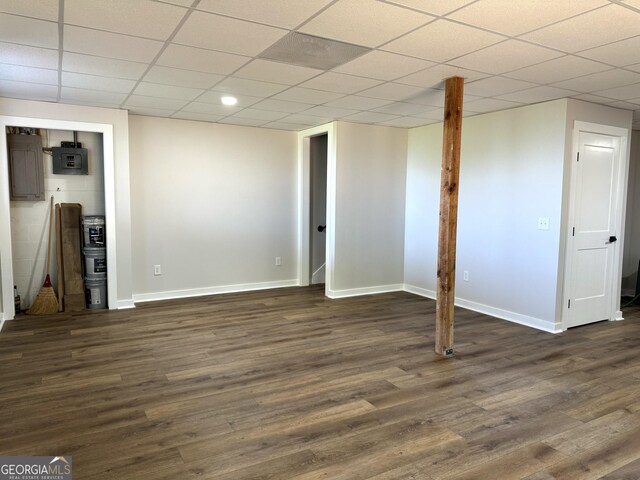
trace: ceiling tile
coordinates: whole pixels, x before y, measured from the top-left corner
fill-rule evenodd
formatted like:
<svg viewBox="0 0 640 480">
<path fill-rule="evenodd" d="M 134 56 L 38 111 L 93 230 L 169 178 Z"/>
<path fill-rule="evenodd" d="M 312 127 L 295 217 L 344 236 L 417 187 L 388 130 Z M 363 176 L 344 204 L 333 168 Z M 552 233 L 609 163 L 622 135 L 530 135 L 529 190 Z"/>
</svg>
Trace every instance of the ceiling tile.
<svg viewBox="0 0 640 480">
<path fill-rule="evenodd" d="M 306 129 L 309 126 L 301 124 L 290 123 L 279 121 L 271 122 L 264 125 L 263 124 L 263 128 L 271 128 L 281 130 L 297 131 Z"/>
<path fill-rule="evenodd" d="M 553 2 L 551 6 L 539 1 L 489 0 L 480 0 L 453 13 L 448 17 L 468 24 L 512 36 L 519 35 L 545 26 L 607 4 L 606 0 L 565 0 Z"/>
<path fill-rule="evenodd" d="M 22 44 L 31 46 L 58 49 L 58 27 L 57 23 L 41 20 L 0 13 L 0 41 L 10 42 L 16 44 Z"/>
<path fill-rule="evenodd" d="M 4 97 L 25 98 L 37 100 L 56 100 L 58 92 L 58 87 L 52 85 L 36 84 L 32 83 L 3 80 L 0 84 L 0 96 Z"/>
<path fill-rule="evenodd" d="M 383 113 L 373 112 L 361 112 L 345 117 L 344 120 L 354 122 L 371 123 L 375 123 L 392 120 L 398 116 Z"/>
<path fill-rule="evenodd" d="M 140 95 L 165 98 L 169 99 L 192 100 L 204 93 L 204 89 L 199 89 L 176 86 L 158 84 L 146 82 L 140 82 L 133 93 L 136 95 Z"/>
<path fill-rule="evenodd" d="M 424 89 L 412 86 L 393 83 L 386 83 L 361 92 L 360 95 L 375 98 L 398 101 L 407 99 L 422 93 Z"/>
<path fill-rule="evenodd" d="M 241 95 L 239 94 L 244 94 L 259 97 L 268 97 L 289 88 L 287 86 L 283 85 L 252 80 L 232 77 L 228 77 L 216 86 L 216 90 Z"/>
<path fill-rule="evenodd" d="M 144 81 L 160 84 L 172 85 L 186 87 L 206 89 L 213 87 L 217 83 L 222 80 L 225 76 L 215 74 L 179 69 L 161 66 L 153 66 L 144 77 Z"/>
<path fill-rule="evenodd" d="M 379 122 L 380 125 L 384 125 L 389 126 L 401 128 L 412 128 L 423 125 L 426 123 L 425 119 L 409 116 L 399 117 L 390 120 Z"/>
<path fill-rule="evenodd" d="M 130 93 L 136 84 L 135 80 L 118 79 L 78 73 L 66 72 L 62 72 L 62 86 L 98 90 L 115 93 Z"/>
<path fill-rule="evenodd" d="M 230 93 L 216 90 L 212 90 L 206 92 L 197 98 L 198 102 L 218 104 L 221 104 L 221 97 L 229 95 Z M 237 107 L 247 107 L 261 101 L 265 97 L 259 96 L 261 97 L 247 95 L 243 94 L 234 94 L 234 97 L 238 100 Z"/>
<path fill-rule="evenodd" d="M 395 102 L 375 109 L 372 111 L 397 115 L 411 115 L 423 112 L 428 109 L 432 109 L 436 107 L 432 107 L 423 105 L 413 104 L 402 102 Z"/>
<path fill-rule="evenodd" d="M 640 36 L 617 42 L 581 52 L 580 55 L 589 58 L 603 62 L 612 65 L 620 67 L 640 63 Z"/>
<path fill-rule="evenodd" d="M 64 29 L 64 50 L 77 53 L 81 53 L 137 62 L 151 62 L 163 46 L 162 42 L 84 28 L 66 25 Z"/>
<path fill-rule="evenodd" d="M 529 104 L 536 103 L 569 97 L 576 93 L 572 91 L 548 86 L 541 86 L 500 96 L 497 98 L 504 100 Z"/>
<path fill-rule="evenodd" d="M 383 81 L 360 77 L 333 72 L 328 72 L 301 84 L 301 87 L 309 88 L 347 94 L 354 93 L 378 85 Z"/>
<path fill-rule="evenodd" d="M 159 65 L 173 67 L 184 69 L 225 75 L 230 74 L 252 59 L 248 57 L 233 54 L 223 53 L 199 48 L 170 44 L 163 52 L 155 64 Z"/>
<path fill-rule="evenodd" d="M 429 88 L 421 89 L 421 91 L 407 100 L 408 102 L 425 106 L 430 106 L 440 108 L 442 108 L 444 104 L 444 90 Z M 465 98 L 469 97 L 466 94 Z"/>
<path fill-rule="evenodd" d="M 73 53 L 69 52 L 63 52 L 62 69 L 64 71 L 89 74 L 133 80 L 138 80 L 149 66 L 145 63 L 134 62 Z"/>
<path fill-rule="evenodd" d="M 189 112 L 182 110 L 175 113 L 170 117 L 179 119 L 199 121 L 212 122 L 216 122 L 225 117 L 218 115 L 214 115 L 202 113 Z"/>
<path fill-rule="evenodd" d="M 270 121 L 278 120 L 284 117 L 288 116 L 288 114 L 284 112 L 277 112 L 264 110 L 260 110 L 251 108 L 246 108 L 233 115 L 234 118 L 246 118 L 259 120 Z"/>
<path fill-rule="evenodd" d="M 281 0 L 277 1 L 251 0 L 234 1 L 222 0 L 201 0 L 197 7 L 200 10 L 216 13 L 237 18 L 291 29 L 299 25 L 308 18 L 329 4 L 333 0 L 306 0 L 302 2 L 298 0 Z"/>
<path fill-rule="evenodd" d="M 324 105 L 359 110 L 369 110 L 389 104 L 389 100 L 364 97 L 352 95 L 350 96 L 346 96 L 339 99 L 328 102 Z"/>
<path fill-rule="evenodd" d="M 57 70 L 36 68 L 16 65 L 0 64 L 0 80 L 9 80 L 21 82 L 27 82 L 41 84 L 58 85 L 58 74 Z"/>
<path fill-rule="evenodd" d="M 440 16 L 445 15 L 476 0 L 387 0 L 387 3 L 389 3 L 410 8 L 434 15 Z"/>
<path fill-rule="evenodd" d="M 97 107 L 104 108 L 120 109 L 120 103 L 105 103 L 93 100 L 89 98 L 81 99 L 61 98 L 60 103 L 71 105 L 77 105 Z"/>
<path fill-rule="evenodd" d="M 238 117 L 231 116 L 223 119 L 218 122 L 221 123 L 234 125 L 243 126 L 259 127 L 265 124 L 265 120 L 259 119 L 240 118 Z"/>
<path fill-rule="evenodd" d="M 156 108 L 176 111 L 184 107 L 188 102 L 185 100 L 146 96 L 138 95 L 131 95 L 127 100 L 125 106 L 127 108 L 133 107 Z"/>
<path fill-rule="evenodd" d="M 640 98 L 636 99 L 636 103 L 634 103 L 630 101 L 619 101 L 611 103 L 608 104 L 608 106 L 621 109 L 635 111 L 640 109 Z"/>
<path fill-rule="evenodd" d="M 57 69 L 58 65 L 58 52 L 57 50 L 0 42 L 0 63 L 28 66 L 42 68 Z"/>
<path fill-rule="evenodd" d="M 546 46 L 559 49 L 569 53 L 573 53 L 631 37 L 640 34 L 640 22 L 638 22 L 638 14 L 618 5 L 612 4 L 604 7 L 558 23 L 524 35 L 522 38 Z"/>
<path fill-rule="evenodd" d="M 169 37 L 188 10 L 184 8 L 148 0 L 120 0 L 98 1 L 76 0 L 64 0 L 64 19 L 65 23 L 118 33 L 126 34 L 155 39 L 164 41 Z"/>
<path fill-rule="evenodd" d="M 321 117 L 313 116 L 302 114 L 294 114 L 281 119 L 280 121 L 305 125 L 310 126 L 315 126 L 324 124 L 332 121 L 331 117 Z"/>
<path fill-rule="evenodd" d="M 309 109 L 314 105 L 305 103 L 293 102 L 278 100 L 271 99 L 267 99 L 259 102 L 254 105 L 253 104 L 253 108 L 260 109 L 269 110 L 288 113 L 297 113 Z"/>
<path fill-rule="evenodd" d="M 9 13 L 46 20 L 57 21 L 59 13 L 58 0 L 3 0 L 0 4 L 0 12 Z"/>
<path fill-rule="evenodd" d="M 628 85 L 624 86 L 592 92 L 596 95 L 615 99 L 620 100 L 631 100 L 640 97 L 640 82 L 635 84 Z"/>
<path fill-rule="evenodd" d="M 167 117 L 171 115 L 175 110 L 171 109 L 167 109 L 148 107 L 128 106 L 127 108 L 130 114 L 135 115 L 153 116 L 162 117 Z"/>
<path fill-rule="evenodd" d="M 335 100 L 343 96 L 342 94 L 298 87 L 294 87 L 279 94 L 274 96 L 274 99 L 305 103 L 312 102 L 310 103 L 320 104 Z"/>
<path fill-rule="evenodd" d="M 504 40 L 503 36 L 445 20 L 440 19 L 385 45 L 384 50 L 400 53 L 439 62 L 445 62 L 457 57 Z"/>
<path fill-rule="evenodd" d="M 640 63 L 637 64 L 628 66 L 627 65 L 626 69 L 631 70 L 636 72 L 640 72 Z"/>
<path fill-rule="evenodd" d="M 409 85 L 432 88 L 444 88 L 444 81 L 448 78 L 455 76 L 459 76 L 464 78 L 466 82 L 487 78 L 488 74 L 474 71 L 450 65 L 440 64 L 422 71 L 395 80 L 396 83 L 401 83 Z"/>
<path fill-rule="evenodd" d="M 106 104 L 120 105 L 127 97 L 127 94 L 123 93 L 118 93 L 106 92 L 99 90 L 74 88 L 70 87 L 61 87 L 61 97 L 63 100 L 90 101 Z"/>
<path fill-rule="evenodd" d="M 326 38 L 330 38 L 363 46 L 376 47 L 432 20 L 434 17 L 377 1 L 371 0 L 342 0 L 335 3 L 297 30 L 302 32 Z"/>
<path fill-rule="evenodd" d="M 432 62 L 386 52 L 376 50 L 366 54 L 333 70 L 337 72 L 382 80 L 390 80 L 416 72 L 434 65 Z"/>
<path fill-rule="evenodd" d="M 175 43 L 211 49 L 224 52 L 253 56 L 257 55 L 267 47 L 285 35 L 287 31 L 285 30 L 203 12 L 196 11 L 192 13 L 173 39 Z"/>
<path fill-rule="evenodd" d="M 465 93 L 486 97 L 502 95 L 513 92 L 535 87 L 537 85 L 533 83 L 501 77 L 489 77 L 491 78 L 484 79 L 465 85 Z"/>
<path fill-rule="evenodd" d="M 194 0 L 161 0 L 165 3 L 182 6 L 185 7 L 191 7 L 194 2 Z"/>
<path fill-rule="evenodd" d="M 606 70 L 610 70 L 610 66 L 571 55 L 558 58 L 507 73 L 505 76 L 512 78 L 539 83 L 552 83 Z"/>
<path fill-rule="evenodd" d="M 227 116 L 239 112 L 243 108 L 236 106 L 228 106 L 220 104 L 216 104 L 199 102 L 192 102 L 187 105 L 180 110 L 184 112 L 221 116 Z"/>
<path fill-rule="evenodd" d="M 289 85 L 295 85 L 318 75 L 323 71 L 315 69 L 260 59 L 255 59 L 233 74 L 237 77 L 270 82 Z"/>
<path fill-rule="evenodd" d="M 603 90 L 609 88 L 614 88 L 640 82 L 640 74 L 619 69 L 614 69 L 608 71 L 596 73 L 564 81 L 554 83 L 553 85 L 558 87 L 585 93 L 590 93 L 599 90 Z"/>
<path fill-rule="evenodd" d="M 509 40 L 502 43 L 490 46 L 486 48 L 461 57 L 451 61 L 452 64 L 473 70 L 479 70 L 493 74 L 500 74 L 549 60 L 563 55 L 559 52 L 542 47 L 530 44 L 517 40 Z"/>
<path fill-rule="evenodd" d="M 306 115 L 312 115 L 322 117 L 342 118 L 359 112 L 358 110 L 339 108 L 340 107 L 321 106 L 317 106 L 303 112 Z"/>
<path fill-rule="evenodd" d="M 482 113 L 495 111 L 508 109 L 518 107 L 524 105 L 521 103 L 513 102 L 492 98 L 484 98 L 486 99 L 477 100 L 469 103 L 465 106 L 465 110 L 467 110 L 471 112 Z"/>
<path fill-rule="evenodd" d="M 607 104 L 616 100 L 612 99 L 591 94 L 577 94 L 579 95 L 574 95 L 570 98 L 586 101 L 592 103 L 603 104 Z"/>
</svg>

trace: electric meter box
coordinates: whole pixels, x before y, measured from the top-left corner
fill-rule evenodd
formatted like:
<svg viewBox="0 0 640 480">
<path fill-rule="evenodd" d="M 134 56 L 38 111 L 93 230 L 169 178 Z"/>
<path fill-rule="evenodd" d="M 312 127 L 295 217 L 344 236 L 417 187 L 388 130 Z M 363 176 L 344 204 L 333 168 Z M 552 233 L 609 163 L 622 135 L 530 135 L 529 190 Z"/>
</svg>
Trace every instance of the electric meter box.
<svg viewBox="0 0 640 480">
<path fill-rule="evenodd" d="M 52 147 L 53 167 L 53 174 L 80 175 L 88 175 L 88 156 L 86 148 Z"/>
</svg>

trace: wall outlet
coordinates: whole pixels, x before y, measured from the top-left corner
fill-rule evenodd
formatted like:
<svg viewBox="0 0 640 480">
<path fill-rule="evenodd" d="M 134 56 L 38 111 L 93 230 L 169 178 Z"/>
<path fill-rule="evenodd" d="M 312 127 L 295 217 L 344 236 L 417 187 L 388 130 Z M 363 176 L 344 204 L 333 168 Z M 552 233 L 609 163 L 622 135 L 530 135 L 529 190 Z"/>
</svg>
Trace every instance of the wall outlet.
<svg viewBox="0 0 640 480">
<path fill-rule="evenodd" d="M 282 262 L 281 259 L 282 258 L 278 256 L 276 257 L 275 258 L 275 265 L 277 266 L 281 266 Z"/>
<path fill-rule="evenodd" d="M 540 230 L 549 230 L 549 217 L 539 217 L 538 219 L 537 228 Z"/>
<path fill-rule="evenodd" d="M 161 266 L 162 265 L 154 265 L 154 276 L 158 276 L 162 275 Z"/>
<path fill-rule="evenodd" d="M 469 281 L 469 271 L 465 270 L 463 272 L 463 280 L 465 281 Z"/>
</svg>

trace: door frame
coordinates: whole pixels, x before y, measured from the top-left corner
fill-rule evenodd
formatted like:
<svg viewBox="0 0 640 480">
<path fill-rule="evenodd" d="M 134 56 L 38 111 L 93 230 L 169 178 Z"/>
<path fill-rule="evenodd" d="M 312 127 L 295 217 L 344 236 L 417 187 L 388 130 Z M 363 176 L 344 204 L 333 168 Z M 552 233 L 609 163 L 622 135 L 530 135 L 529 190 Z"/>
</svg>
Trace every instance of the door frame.
<svg viewBox="0 0 640 480">
<path fill-rule="evenodd" d="M 311 184 L 310 151 L 310 137 L 327 134 L 327 187 L 326 210 L 326 242 L 325 295 L 332 289 L 335 257 L 335 207 L 336 185 L 336 134 L 335 122 L 311 128 L 298 132 L 298 285 L 307 287 L 310 283 L 310 258 Z"/>
<path fill-rule="evenodd" d="M 572 290 L 572 279 L 574 238 L 572 234 L 572 226 L 575 220 L 577 172 L 577 164 L 575 160 L 579 151 L 579 138 L 581 132 L 607 135 L 619 138 L 620 142 L 618 177 L 615 184 L 617 194 L 614 199 L 617 213 L 614 222 L 618 240 L 613 245 L 612 281 L 610 285 L 609 321 L 623 320 L 620 304 L 622 277 L 622 268 L 624 245 L 624 222 L 626 206 L 625 202 L 629 155 L 628 149 L 629 143 L 629 129 L 580 121 L 574 121 L 572 136 L 572 141 L 567 223 L 567 239 L 565 247 L 565 253 L 563 303 L 561 324 L 564 331 L 568 329 L 570 314 L 568 305 Z"/>
<path fill-rule="evenodd" d="M 106 241 L 108 303 L 110 309 L 117 309 L 116 218 L 114 143 L 113 124 L 95 123 L 0 115 L 0 184 L 8 186 L 0 197 L 0 255 L 2 298 L 2 310 L 3 320 L 10 320 L 14 319 L 13 306 L 13 275 L 10 209 L 8 163 L 8 157 L 5 131 L 7 126 L 15 126 L 44 129 L 94 132 L 102 134 L 104 181 Z"/>
</svg>

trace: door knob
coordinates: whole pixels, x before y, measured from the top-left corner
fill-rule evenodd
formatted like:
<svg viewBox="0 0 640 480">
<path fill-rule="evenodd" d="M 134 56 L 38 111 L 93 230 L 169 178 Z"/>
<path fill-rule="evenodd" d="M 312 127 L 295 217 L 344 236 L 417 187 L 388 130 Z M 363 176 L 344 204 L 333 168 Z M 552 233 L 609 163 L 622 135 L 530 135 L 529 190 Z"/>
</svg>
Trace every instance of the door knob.
<svg viewBox="0 0 640 480">
<path fill-rule="evenodd" d="M 326 225 L 320 225 L 317 227 L 317 231 L 319 232 L 323 232 L 326 229 Z"/>
<path fill-rule="evenodd" d="M 610 236 L 609 238 L 609 242 L 607 243 L 613 243 L 617 241 L 617 237 L 615 236 Z"/>
</svg>

